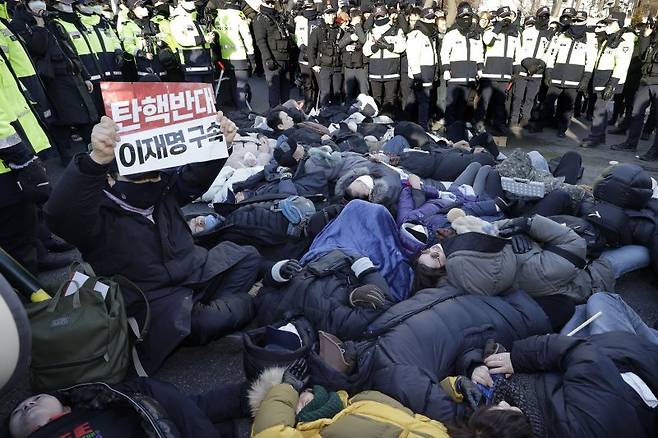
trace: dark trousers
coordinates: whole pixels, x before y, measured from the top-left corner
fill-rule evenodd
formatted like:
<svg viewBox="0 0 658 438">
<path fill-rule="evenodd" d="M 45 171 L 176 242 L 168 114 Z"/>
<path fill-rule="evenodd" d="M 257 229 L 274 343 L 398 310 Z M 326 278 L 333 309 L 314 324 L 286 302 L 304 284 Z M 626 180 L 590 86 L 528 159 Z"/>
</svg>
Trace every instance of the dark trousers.
<svg viewBox="0 0 658 438">
<path fill-rule="evenodd" d="M 315 107 L 317 102 L 317 85 L 316 81 L 315 76 L 311 68 L 307 65 L 299 63 L 299 69 L 301 78 L 303 95 L 305 103 L 304 102 L 304 107 L 309 109 Z"/>
<path fill-rule="evenodd" d="M 342 74 L 340 70 L 337 71 L 334 67 L 321 67 L 317 77 L 319 89 L 319 101 L 320 107 L 325 107 L 331 104 L 338 104 L 342 103 L 341 96 Z"/>
<path fill-rule="evenodd" d="M 637 146 L 642 132 L 642 128 L 644 121 L 645 113 L 650 104 L 654 106 L 658 105 L 658 85 L 650 85 L 642 84 L 638 90 L 633 107 L 627 142 L 630 145 Z M 657 120 L 654 113 L 653 119 L 650 115 L 646 123 L 647 125 L 646 129 L 650 126 L 656 126 Z M 654 140 L 653 147 L 658 147 L 658 134 Z"/>
<path fill-rule="evenodd" d="M 369 87 L 367 73 L 367 68 L 344 68 L 344 94 L 346 103 L 349 104 L 354 101 L 359 94 L 369 94 Z"/>
<path fill-rule="evenodd" d="M 0 247 L 25 267 L 29 271 L 36 274 L 38 254 L 37 250 L 38 244 L 38 207 L 33 203 L 25 201 L 19 203 L 6 206 L 0 208 Z"/>
<path fill-rule="evenodd" d="M 49 127 L 49 132 L 54 142 L 62 162 L 68 163 L 75 153 L 79 152 L 73 146 L 71 138 L 73 128 L 75 128 L 77 132 L 82 138 L 86 146 L 91 142 L 91 134 L 94 124 L 90 123 L 91 124 L 66 125 L 54 124 Z"/>
<path fill-rule="evenodd" d="M 288 63 L 283 61 L 278 61 L 279 67 L 274 70 L 270 70 L 265 66 L 265 75 L 269 90 L 269 102 L 271 109 L 287 101 L 290 97 L 291 75 L 290 69 Z"/>
<path fill-rule="evenodd" d="M 415 94 L 418 105 L 418 124 L 424 129 L 429 130 L 430 101 L 431 87 L 423 87 L 420 89 L 415 90 Z"/>
<path fill-rule="evenodd" d="M 578 153 L 574 151 L 568 151 L 560 159 L 559 163 L 552 173 L 556 177 L 565 177 L 564 183 L 575 185 L 579 178 L 582 165 L 582 156 Z"/>
<path fill-rule="evenodd" d="M 482 86 L 477 110 L 476 112 L 475 121 L 480 122 L 484 122 L 487 117 L 487 113 L 490 112 L 492 116 L 492 125 L 495 127 L 501 127 L 506 125 L 507 117 L 507 113 L 505 104 L 506 98 L 506 90 L 508 83 L 499 81 L 491 81 L 487 80 L 481 82 Z"/>
<path fill-rule="evenodd" d="M 185 82 L 190 83 L 200 83 L 213 84 L 213 72 L 205 73 L 192 73 L 184 72 Z"/>
<path fill-rule="evenodd" d="M 530 215 L 537 214 L 546 217 L 554 215 L 571 214 L 571 198 L 567 192 L 558 189 L 548 193 L 545 197 L 538 201 L 534 206 L 530 207 L 528 212 Z"/>
<path fill-rule="evenodd" d="M 447 90 L 447 86 L 445 81 L 441 80 L 438 84 L 438 86 L 435 86 L 433 91 L 435 91 L 436 95 L 436 120 L 445 119 L 446 109 Z"/>
<path fill-rule="evenodd" d="M 450 126 L 454 121 L 466 121 L 465 118 L 466 109 L 471 91 L 473 90 L 474 86 L 464 84 L 448 83 L 447 88 L 445 124 L 446 126 Z"/>
<path fill-rule="evenodd" d="M 558 115 L 557 125 L 559 132 L 566 132 L 569 127 L 574 108 L 574 104 L 576 97 L 578 91 L 574 88 L 560 88 L 552 86 L 548 90 L 542 108 L 540 120 L 537 122 L 543 127 L 552 119 L 554 115 L 556 103 L 559 97 L 563 95 L 565 99 Z"/>
<path fill-rule="evenodd" d="M 249 75 L 249 70 L 233 70 L 233 74 L 235 82 L 233 85 L 233 100 L 238 110 L 247 109 L 247 94 Z"/>
<path fill-rule="evenodd" d="M 511 123 L 517 123 L 520 121 L 526 122 L 530 120 L 533 107 L 542 82 L 542 78 L 519 77 L 515 80 L 513 94 L 514 92 L 511 115 Z"/>
<path fill-rule="evenodd" d="M 593 116 L 589 138 L 593 140 L 598 140 L 605 141 L 608 124 L 608 111 L 607 109 L 609 101 L 604 100 L 600 95 L 594 104 Z"/>
<path fill-rule="evenodd" d="M 251 288 L 261 275 L 261 258 L 255 250 L 253 254 L 245 258 L 236 265 L 212 279 L 194 296 L 197 301 L 192 310 L 191 323 L 191 332 L 187 342 L 194 345 L 201 345 L 239 329 L 251 321 L 254 315 L 252 298 L 248 293 Z"/>
<path fill-rule="evenodd" d="M 372 80 L 371 81 L 372 96 L 380 107 L 380 112 L 384 110 L 390 111 L 394 108 L 396 103 L 399 83 L 398 79 L 384 81 Z"/>
</svg>

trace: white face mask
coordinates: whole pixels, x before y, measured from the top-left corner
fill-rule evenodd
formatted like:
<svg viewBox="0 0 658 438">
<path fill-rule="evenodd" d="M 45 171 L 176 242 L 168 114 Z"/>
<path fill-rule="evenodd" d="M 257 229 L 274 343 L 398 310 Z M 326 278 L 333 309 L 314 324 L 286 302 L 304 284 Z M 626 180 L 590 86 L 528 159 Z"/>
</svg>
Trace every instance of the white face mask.
<svg viewBox="0 0 658 438">
<path fill-rule="evenodd" d="M 89 15 L 95 14 L 93 8 L 83 5 L 77 5 L 77 8 L 81 13 Z"/>
<path fill-rule="evenodd" d="M 135 16 L 141 19 L 142 18 L 146 18 L 148 15 L 148 9 L 144 8 L 146 7 L 139 6 L 135 8 L 134 7 L 133 13 L 134 11 Z"/>
<path fill-rule="evenodd" d="M 372 177 L 368 175 L 364 175 L 359 177 L 354 181 L 358 181 L 362 183 L 367 187 L 371 193 L 374 187 L 374 181 Z"/>
<path fill-rule="evenodd" d="M 196 8 L 196 7 L 193 1 L 182 1 L 180 4 L 183 9 L 188 12 L 193 12 Z"/>
<path fill-rule="evenodd" d="M 37 14 L 38 12 L 46 10 L 46 3 L 43 1 L 31 1 L 27 3 L 29 8 L 33 13 Z"/>
<path fill-rule="evenodd" d="M 73 7 L 71 4 L 67 4 L 59 2 L 55 4 L 55 8 L 63 12 L 73 13 Z"/>
</svg>

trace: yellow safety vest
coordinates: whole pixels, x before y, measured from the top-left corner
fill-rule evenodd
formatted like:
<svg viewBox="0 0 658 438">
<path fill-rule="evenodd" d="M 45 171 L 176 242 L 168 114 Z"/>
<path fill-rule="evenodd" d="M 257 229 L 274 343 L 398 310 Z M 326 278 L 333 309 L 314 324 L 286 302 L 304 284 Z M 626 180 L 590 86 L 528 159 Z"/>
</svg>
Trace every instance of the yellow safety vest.
<svg viewBox="0 0 658 438">
<path fill-rule="evenodd" d="M 89 55 L 93 53 L 91 49 L 85 40 L 83 35 L 73 23 L 68 22 L 61 19 L 56 19 L 56 22 L 61 25 L 69 36 L 73 44 L 75 50 L 78 56 Z"/>
<path fill-rule="evenodd" d="M 6 25 L 3 21 L 0 21 L 0 49 L 2 49 L 6 56 L 15 74 L 21 78 L 35 76 L 36 72 L 31 60 L 20 40 Z"/>
</svg>

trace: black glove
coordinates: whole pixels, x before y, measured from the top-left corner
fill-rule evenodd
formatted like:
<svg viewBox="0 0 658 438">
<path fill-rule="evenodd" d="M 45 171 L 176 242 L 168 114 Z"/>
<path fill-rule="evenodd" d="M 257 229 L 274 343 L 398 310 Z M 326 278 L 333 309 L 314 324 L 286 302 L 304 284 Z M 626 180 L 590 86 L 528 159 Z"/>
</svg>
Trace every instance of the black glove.
<svg viewBox="0 0 658 438">
<path fill-rule="evenodd" d="M 512 249 L 515 254 L 523 254 L 531 250 L 533 246 L 533 240 L 525 234 L 518 234 L 512 236 L 511 241 Z"/>
<path fill-rule="evenodd" d="M 308 383 L 309 379 L 307 364 L 305 358 L 298 358 L 287 367 L 283 375 L 282 383 L 289 384 L 298 392 L 301 392 Z"/>
<path fill-rule="evenodd" d="M 16 165 L 9 162 L 9 166 L 16 174 L 17 182 L 22 193 L 28 200 L 38 204 L 44 204 L 48 199 L 51 192 L 51 187 L 47 175 L 45 166 L 38 157 L 34 157 L 27 163 L 23 165 Z"/>
<path fill-rule="evenodd" d="M 282 266 L 279 271 L 279 275 L 283 278 L 287 280 L 291 279 L 294 275 L 302 271 L 303 268 L 296 259 L 290 259 Z"/>
<path fill-rule="evenodd" d="M 268 59 L 266 62 L 266 67 L 271 71 L 277 70 L 279 68 L 279 64 L 274 60 L 272 59 Z"/>
<path fill-rule="evenodd" d="M 605 87 L 602 93 L 602 96 L 603 100 L 607 101 L 611 100 L 614 97 L 616 86 L 617 85 L 610 82 L 608 82 Z"/>
<path fill-rule="evenodd" d="M 417 75 L 418 77 L 415 76 L 413 80 L 412 88 L 415 90 L 422 90 L 423 88 L 423 81 L 420 77 L 420 75 Z"/>
<path fill-rule="evenodd" d="M 591 78 L 591 74 L 587 73 L 585 73 L 578 86 L 578 92 L 582 93 L 585 95 L 587 95 L 589 82 Z"/>
<path fill-rule="evenodd" d="M 482 401 L 483 395 L 479 388 L 468 377 L 464 376 L 458 376 L 456 383 L 456 388 L 457 392 L 463 396 L 465 400 L 467 400 L 473 410 L 476 410 Z"/>
<path fill-rule="evenodd" d="M 509 220 L 505 225 L 499 228 L 499 236 L 505 238 L 510 237 L 514 235 L 526 233 L 530 230 L 532 223 L 532 218 L 520 217 L 513 219 Z"/>
<path fill-rule="evenodd" d="M 349 294 L 349 301 L 352 307 L 358 307 L 367 308 L 375 310 L 386 307 L 386 299 L 384 294 L 376 285 L 368 284 L 356 288 Z"/>
<path fill-rule="evenodd" d="M 552 69 L 546 69 L 544 73 L 544 82 L 545 86 L 550 88 L 550 87 L 552 84 L 552 80 L 551 75 Z"/>
<path fill-rule="evenodd" d="M 494 24 L 493 32 L 497 34 L 499 34 L 502 30 L 505 24 L 501 19 L 501 21 L 497 21 L 495 25 Z"/>
</svg>

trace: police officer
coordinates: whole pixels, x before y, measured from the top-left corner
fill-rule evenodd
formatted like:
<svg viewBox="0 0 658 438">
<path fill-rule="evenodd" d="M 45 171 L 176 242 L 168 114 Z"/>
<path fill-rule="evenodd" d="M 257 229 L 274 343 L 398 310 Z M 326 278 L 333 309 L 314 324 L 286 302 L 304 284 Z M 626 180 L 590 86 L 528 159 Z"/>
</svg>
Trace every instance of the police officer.
<svg viewBox="0 0 658 438">
<path fill-rule="evenodd" d="M 418 125 L 429 131 L 430 95 L 438 68 L 437 37 L 438 30 L 435 24 L 436 16 L 433 8 L 426 8 L 421 11 L 419 20 L 415 24 L 413 29 L 407 36 L 407 49 L 408 69 L 407 74 L 413 81 L 413 87 L 418 105 Z"/>
<path fill-rule="evenodd" d="M 4 9 L 0 10 L 0 48 L 2 52 L 0 53 L 14 77 L 22 84 L 26 91 L 35 113 L 45 122 L 49 122 L 52 117 L 52 110 L 51 105 L 46 95 L 43 84 L 36 72 L 35 68 L 29 55 L 19 37 L 10 29 L 7 15 L 2 16 L 1 14 Z"/>
<path fill-rule="evenodd" d="M 271 109 L 288 100 L 290 96 L 291 74 L 291 68 L 290 64 L 292 43 L 290 32 L 291 23 L 287 22 L 285 16 L 275 9 L 274 0 L 265 0 L 261 6 L 260 11 L 253 24 L 254 38 L 261 55 L 263 61 L 266 79 L 269 89 L 269 102 Z"/>
<path fill-rule="evenodd" d="M 588 148 L 593 148 L 605 143 L 605 138 L 608 121 L 608 113 L 607 109 L 608 103 L 616 93 L 622 92 L 633 53 L 635 36 L 631 33 L 627 32 L 623 29 L 625 14 L 620 12 L 612 12 L 606 20 L 605 37 L 600 46 L 592 80 L 592 86 L 594 93 L 600 93 L 594 107 L 594 115 L 589 136 L 581 143 L 581 147 Z"/>
<path fill-rule="evenodd" d="M 489 110 L 492 115 L 492 127 L 495 133 L 507 135 L 509 132 L 506 126 L 507 120 L 506 103 L 506 92 L 516 65 L 520 64 L 519 58 L 521 47 L 519 32 L 513 22 L 515 15 L 508 5 L 498 9 L 492 26 L 486 29 L 483 36 L 483 41 L 485 48 L 485 60 L 481 83 L 481 92 L 476 119 L 481 125 L 484 121 Z"/>
<path fill-rule="evenodd" d="M 357 8 L 352 8 L 349 13 L 350 21 L 343 24 L 344 33 L 338 44 L 341 55 L 341 59 L 343 67 L 343 88 L 346 104 L 351 104 L 356 98 L 358 94 L 369 94 L 369 89 L 368 78 L 363 51 L 363 46 L 366 40 L 366 35 L 362 26 L 362 17 L 361 10 Z"/>
<path fill-rule="evenodd" d="M 162 69 L 166 72 L 165 78 L 170 82 L 185 82 L 185 77 L 182 68 L 179 53 L 176 42 L 172 36 L 170 19 L 172 4 L 171 0 L 156 0 L 153 5 L 151 21 L 155 25 L 158 30 L 157 38 L 158 42 L 158 60 Z"/>
<path fill-rule="evenodd" d="M 561 94 L 564 98 L 564 106 L 558 120 L 558 137 L 562 138 L 566 136 L 566 132 L 569 127 L 577 93 L 586 93 L 597 55 L 597 51 L 595 38 L 587 35 L 584 23 L 571 23 L 577 14 L 574 8 L 566 8 L 559 19 L 563 30 L 553 37 L 545 56 L 546 68 L 544 80 L 548 88 L 547 94 L 542 107 L 540 120 L 531 128 L 531 132 L 541 132 L 545 122 L 553 118 L 556 103 Z"/>
<path fill-rule="evenodd" d="M 196 20 L 196 5 L 194 1 L 184 0 L 180 0 L 172 15 L 170 29 L 171 27 L 171 34 L 177 46 L 186 82 L 191 82 L 212 83 L 214 72 L 210 45 L 214 39 L 214 32 L 209 32 Z"/>
<path fill-rule="evenodd" d="M 374 20 L 372 29 L 367 33 L 363 51 L 364 55 L 368 58 L 368 71 L 372 95 L 382 111 L 394 115 L 400 78 L 400 56 L 406 49 L 406 38 L 403 30 L 394 26 L 385 7 L 379 5 L 373 13 Z"/>
<path fill-rule="evenodd" d="M 323 21 L 314 29 L 309 38 L 308 53 L 309 64 L 316 75 L 319 88 L 319 108 L 325 107 L 332 103 L 337 104 L 341 103 L 340 99 L 342 82 L 341 59 L 338 46 L 338 43 L 342 36 L 342 30 L 336 23 L 336 9 L 332 6 L 328 6 L 323 13 Z"/>
<path fill-rule="evenodd" d="M 74 126 L 87 145 L 90 141 L 92 126 L 100 119 L 90 95 L 93 86 L 89 79 L 89 74 L 77 55 L 69 35 L 62 26 L 45 8 L 45 3 L 30 1 L 28 6 L 23 3 L 16 7 L 13 19 L 10 24 L 12 30 L 25 41 L 25 46 L 34 61 L 50 102 L 53 106 L 53 117 L 49 124 L 49 130 L 63 163 L 67 165 L 74 153 L 71 140 L 72 129 Z"/>
<path fill-rule="evenodd" d="M 527 128 L 534 104 L 541 85 L 546 64 L 543 60 L 552 38 L 552 32 L 548 27 L 551 10 L 547 7 L 542 7 L 537 10 L 535 16 L 528 17 L 525 21 L 525 27 L 521 36 L 521 48 L 519 53 L 520 65 L 517 65 L 517 74 L 514 81 L 512 110 L 511 115 L 511 122 L 513 126 L 520 125 Z"/>
<path fill-rule="evenodd" d="M 650 105 L 656 107 L 658 103 L 658 36 L 653 26 L 648 26 L 643 34 L 639 36 L 637 44 L 642 64 L 641 69 L 642 77 L 638 91 L 635 97 L 627 138 L 625 142 L 611 147 L 616 150 L 636 151 L 642 131 L 646 111 Z M 658 135 L 655 136 L 653 144 L 647 152 L 638 158 L 644 161 L 658 161 Z M 645 130 L 658 125 L 658 120 L 650 114 L 646 122 Z"/>
<path fill-rule="evenodd" d="M 214 22 L 214 28 L 217 34 L 222 58 L 233 73 L 235 79 L 234 90 L 234 101 L 239 109 L 247 109 L 247 94 L 248 80 L 251 73 L 256 67 L 253 42 L 247 19 L 241 10 L 239 2 L 234 0 L 228 0 L 222 8 L 218 9 Z"/>
<path fill-rule="evenodd" d="M 310 36 L 314 29 L 320 24 L 321 20 L 318 16 L 316 5 L 312 0 L 306 0 L 303 5 L 303 8 L 298 15 L 294 17 L 295 29 L 294 34 L 296 43 L 299 50 L 298 63 L 299 71 L 304 99 L 304 110 L 307 112 L 316 105 L 318 88 L 315 76 L 309 63 L 307 51 Z"/>
<path fill-rule="evenodd" d="M 448 126 L 458 120 L 464 120 L 466 106 L 470 94 L 474 91 L 484 66 L 484 50 L 481 36 L 477 30 L 477 24 L 473 20 L 475 15 L 471 6 L 466 2 L 461 2 L 457 9 L 456 26 L 447 32 L 443 40 L 440 55 L 444 80 L 447 81 L 447 91 L 445 124 Z"/>
<path fill-rule="evenodd" d="M 121 71 L 123 56 L 123 50 L 120 39 L 107 19 L 101 15 L 102 11 L 96 0 L 78 0 L 76 7 L 78 19 L 87 35 L 87 40 L 92 47 L 99 63 L 103 76 L 103 80 L 122 80 L 122 75 Z"/>
<path fill-rule="evenodd" d="M 146 0 L 128 0 L 127 5 L 129 9 L 128 14 L 122 24 L 117 26 L 119 36 L 122 41 L 126 55 L 131 56 L 136 68 L 138 78 L 155 77 L 165 80 L 167 73 L 166 69 L 162 66 L 159 60 L 158 53 L 164 44 L 161 38 L 158 37 L 160 31 L 156 24 L 149 19 L 150 12 L 146 7 Z"/>
</svg>

